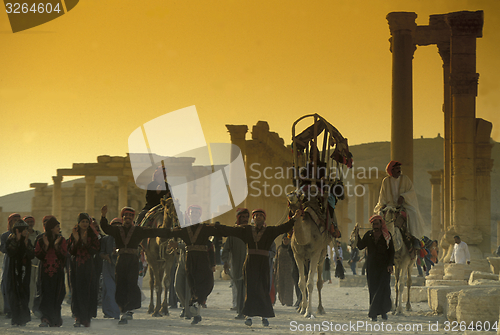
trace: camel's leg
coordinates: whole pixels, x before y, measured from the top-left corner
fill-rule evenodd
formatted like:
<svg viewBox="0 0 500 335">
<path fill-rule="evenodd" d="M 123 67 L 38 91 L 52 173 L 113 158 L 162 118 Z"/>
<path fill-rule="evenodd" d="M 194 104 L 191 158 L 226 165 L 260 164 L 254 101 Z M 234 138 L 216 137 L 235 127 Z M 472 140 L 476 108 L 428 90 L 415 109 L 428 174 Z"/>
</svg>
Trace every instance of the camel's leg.
<svg viewBox="0 0 500 335">
<path fill-rule="evenodd" d="M 406 267 L 398 267 L 399 279 L 396 284 L 397 290 L 396 297 L 398 300 L 398 302 L 396 310 L 396 314 L 398 315 L 403 314 L 402 301 L 402 296 L 406 279 L 405 277 L 406 275 Z"/>
<path fill-rule="evenodd" d="M 153 317 L 160 317 L 163 315 L 159 313 L 161 306 L 161 297 L 163 289 L 162 285 L 163 285 L 162 279 L 164 270 L 162 265 L 161 264 L 157 264 L 157 269 L 155 272 L 155 280 L 156 300 L 156 305 L 154 310 Z"/>
<path fill-rule="evenodd" d="M 171 259 L 166 259 L 165 262 L 166 262 L 165 271 L 163 279 L 163 285 L 165 289 L 165 292 L 160 313 L 164 315 L 169 315 L 168 306 L 168 296 L 173 293 L 169 292 L 169 291 L 171 280 L 170 276 L 174 258 L 172 255 Z"/>
<path fill-rule="evenodd" d="M 315 277 L 317 267 L 313 265 L 318 264 L 318 263 L 320 256 L 322 253 L 320 251 L 319 253 L 313 254 L 310 260 L 310 264 L 308 277 L 307 282 L 307 292 L 308 296 L 305 314 L 303 315 L 306 317 L 310 317 L 313 315 L 312 312 L 312 295 L 314 287 L 314 275 Z M 319 281 L 322 278 L 318 278 Z"/>
<path fill-rule="evenodd" d="M 395 277 L 395 302 L 393 311 L 393 315 L 397 313 L 398 305 L 398 299 L 400 275 L 400 273 L 398 265 L 396 264 L 394 273 Z"/>
<path fill-rule="evenodd" d="M 407 311 L 411 311 L 412 310 L 410 296 L 412 280 L 411 277 L 411 272 L 412 264 L 410 261 L 410 263 L 407 267 L 407 284 L 406 282 L 407 288 L 407 300 L 406 309 Z"/>
<path fill-rule="evenodd" d="M 149 263 L 149 272 L 150 278 L 149 282 L 150 290 L 150 297 L 151 297 L 149 306 L 148 310 L 148 314 L 152 314 L 154 311 L 154 298 L 153 300 L 154 294 L 154 274 L 153 267 L 152 263 Z"/>
<path fill-rule="evenodd" d="M 323 271 L 323 263 L 325 262 L 320 262 L 317 267 L 317 286 L 319 302 L 318 304 L 317 313 L 321 315 L 325 314 L 325 311 L 322 305 L 322 302 L 321 291 L 323 287 L 322 273 Z"/>
<path fill-rule="evenodd" d="M 306 288 L 306 275 L 305 270 L 306 260 L 302 259 L 296 255 L 295 256 L 297 263 L 299 275 L 299 280 L 298 284 L 301 291 L 302 297 L 301 302 L 297 311 L 298 313 L 303 314 L 306 312 L 307 301 L 308 299 Z"/>
</svg>

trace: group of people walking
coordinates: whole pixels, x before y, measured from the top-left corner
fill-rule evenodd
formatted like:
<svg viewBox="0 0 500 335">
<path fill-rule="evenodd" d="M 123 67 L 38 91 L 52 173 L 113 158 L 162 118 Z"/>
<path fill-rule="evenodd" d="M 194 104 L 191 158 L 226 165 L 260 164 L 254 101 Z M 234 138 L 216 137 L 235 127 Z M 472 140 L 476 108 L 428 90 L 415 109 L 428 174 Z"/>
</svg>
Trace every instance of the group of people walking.
<svg viewBox="0 0 500 335">
<path fill-rule="evenodd" d="M 72 312 L 75 317 L 75 326 L 89 326 L 91 318 L 97 315 L 98 286 L 100 274 L 99 263 L 96 258 L 100 250 L 100 235 L 88 214 L 84 213 L 79 214 L 76 225 L 72 230 L 71 236 L 67 240 L 62 236 L 59 221 L 53 216 L 49 215 L 44 217 L 42 221 L 44 229 L 43 233 L 33 230 L 35 219 L 30 216 L 21 219 L 20 214 L 14 213 L 9 216 L 8 223 L 8 230 L 2 235 L 1 250 L 4 254 L 4 266 L 2 274 L 2 292 L 4 300 L 4 312 L 11 320 L 12 325 L 24 326 L 27 322 L 31 321 L 31 312 L 41 318 L 40 327 L 58 327 L 62 325 L 61 310 L 61 305 L 66 294 L 65 271 L 69 273 L 69 286 L 71 290 L 71 304 Z M 31 267 L 34 262 L 37 266 Z"/>
<path fill-rule="evenodd" d="M 103 274 L 102 301 L 105 317 L 119 319 L 119 325 L 127 324 L 132 317 L 133 310 L 141 307 L 141 291 L 138 285 L 139 244 L 146 238 L 158 237 L 178 240 L 177 247 L 183 246 L 185 253 L 185 276 L 190 292 L 181 301 L 185 312 L 193 316 L 192 325 L 202 321 L 201 310 L 214 286 L 213 263 L 209 259 L 209 237 L 214 236 L 227 236 L 223 251 L 224 270 L 231 275 L 236 303 L 236 319 L 245 319 L 245 324 L 251 326 L 256 317 L 260 317 L 263 325 L 268 327 L 270 318 L 275 316 L 270 294 L 273 267 L 269 255 L 277 236 L 291 231 L 297 216 L 304 215 L 300 209 L 285 223 L 275 226 L 267 226 L 265 209 L 237 209 L 235 226 L 198 223 L 201 216 L 201 207 L 193 205 L 188 210 L 186 220 L 192 220 L 194 224 L 172 229 L 141 227 L 134 224 L 135 210 L 129 207 L 123 208 L 119 217 L 109 222 L 107 218 L 107 205 L 101 208 L 100 228 L 107 236 L 101 234 L 95 220 L 86 213 L 80 213 L 68 239 L 62 236 L 59 221 L 52 215 L 43 218 L 44 233 L 39 234 L 33 230 L 34 218 L 30 217 L 21 218 L 17 213 L 9 216 L 8 231 L 1 236 L 1 251 L 5 254 L 2 284 L 6 312 L 12 319 L 12 324 L 22 326 L 31 320 L 30 301 L 30 283 L 33 276 L 36 280 L 36 290 L 32 310 L 39 314 L 41 327 L 58 327 L 62 325 L 61 306 L 66 293 L 65 282 L 65 269 L 69 269 L 69 286 L 71 290 L 71 309 L 75 319 L 74 327 L 84 326 L 89 328 L 92 318 L 96 317 L 99 276 Z M 357 232 L 358 242 L 351 252 L 354 256 L 352 270 L 355 275 L 358 250 L 367 249 L 366 260 L 370 304 L 369 317 L 375 321 L 379 315 L 387 320 L 387 312 L 391 309 L 390 288 L 390 278 L 394 263 L 394 243 L 385 223 L 383 211 L 387 206 L 405 206 L 405 214 L 409 219 L 409 231 L 419 233 L 420 217 L 412 184 L 407 177 L 401 175 L 400 163 L 391 161 L 387 168 L 389 176 L 383 181 L 376 214 L 369 219 L 373 227 L 361 238 Z M 149 199 L 170 196 L 167 183 L 164 188 L 159 171 L 153 181 L 155 190 L 148 190 Z M 292 255 L 289 239 L 285 236 L 282 243 L 278 248 L 278 259 Z M 338 244 L 329 258 L 342 262 L 342 250 Z M 38 272 L 32 273 L 32 261 L 35 257 L 39 261 Z M 291 304 L 288 298 L 279 294 L 283 304 Z M 278 284 L 287 279 L 280 276 L 275 278 Z M 153 205 L 149 203 L 140 216 Z"/>
</svg>

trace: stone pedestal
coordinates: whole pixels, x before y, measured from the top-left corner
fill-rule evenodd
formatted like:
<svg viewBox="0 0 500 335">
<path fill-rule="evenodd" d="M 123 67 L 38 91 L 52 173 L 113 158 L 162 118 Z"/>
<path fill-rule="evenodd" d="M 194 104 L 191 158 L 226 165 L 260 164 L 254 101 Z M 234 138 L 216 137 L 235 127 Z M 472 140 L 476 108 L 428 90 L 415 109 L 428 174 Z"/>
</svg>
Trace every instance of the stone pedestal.
<svg viewBox="0 0 500 335">
<path fill-rule="evenodd" d="M 456 321 L 457 319 L 456 310 L 458 302 L 458 296 L 460 292 L 461 291 L 453 291 L 455 292 L 451 292 L 446 295 L 447 303 L 443 308 L 443 311 L 446 316 L 448 321 Z"/>
<path fill-rule="evenodd" d="M 439 263 L 434 266 L 433 266 L 429 272 L 429 275 L 425 277 L 427 281 L 428 280 L 442 280 L 444 275 L 444 265 L 443 263 Z"/>
<path fill-rule="evenodd" d="M 412 286 L 410 289 L 410 303 L 427 302 L 428 300 L 428 288 L 424 286 Z M 403 292 L 402 302 L 403 301 L 408 301 L 407 297 L 408 293 L 407 295 L 408 290 L 406 288 Z"/>
<path fill-rule="evenodd" d="M 432 311 L 438 314 L 444 313 L 446 307 L 448 303 L 446 295 L 451 292 L 460 291 L 460 290 L 469 287 L 465 285 L 453 286 L 438 285 L 436 286 L 430 286 L 428 289 L 428 304 Z"/>
<path fill-rule="evenodd" d="M 488 263 L 489 261 L 491 271 L 495 274 L 499 274 L 500 272 L 500 257 L 487 257 Z"/>
<path fill-rule="evenodd" d="M 489 282 L 494 281 L 496 281 L 500 286 L 499 276 L 498 274 L 488 273 L 490 272 L 473 271 L 470 275 L 468 283 L 470 285 L 480 285 L 486 283 L 485 280 Z"/>
<path fill-rule="evenodd" d="M 471 322 L 475 323 L 479 321 L 483 322 L 488 321 L 492 326 L 498 319 L 500 295 L 500 287 L 490 287 L 486 288 L 478 288 L 466 289 L 458 292 L 457 296 L 456 319 L 459 323 L 464 321 L 468 326 Z"/>
<path fill-rule="evenodd" d="M 470 276 L 470 275 L 473 270 L 471 266 L 466 264 L 461 264 L 451 263 L 453 264 L 449 264 L 445 265 L 444 270 L 445 274 L 443 278 L 445 280 L 468 280 Z"/>
</svg>

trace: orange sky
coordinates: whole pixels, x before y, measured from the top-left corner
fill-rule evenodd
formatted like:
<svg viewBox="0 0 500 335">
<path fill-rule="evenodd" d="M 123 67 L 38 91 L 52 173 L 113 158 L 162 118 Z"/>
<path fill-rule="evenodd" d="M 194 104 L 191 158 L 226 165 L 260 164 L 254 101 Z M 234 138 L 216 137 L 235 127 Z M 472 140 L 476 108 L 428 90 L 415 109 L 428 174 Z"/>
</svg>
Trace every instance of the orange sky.
<svg viewBox="0 0 500 335">
<path fill-rule="evenodd" d="M 225 124 L 253 124 L 263 119 L 289 143 L 292 122 L 304 114 L 319 113 L 339 129 L 351 144 L 390 140 L 391 58 L 388 40 L 390 36 L 386 15 L 392 11 L 412 11 L 418 13 L 417 24 L 427 25 L 429 15 L 462 10 L 485 10 L 484 37 L 477 42 L 477 70 L 480 74 L 477 116 L 494 122 L 493 139 L 500 141 L 498 110 L 500 106 L 499 82 L 500 74 L 500 2 L 455 0 L 437 1 L 369 0 L 289 0 L 147 1 L 113 0 L 82 0 L 72 11 L 53 21 L 13 35 L 5 12 L 0 12 L 0 109 L 2 124 L 0 135 L 1 178 L 0 195 L 28 189 L 31 182 L 50 182 L 57 168 L 69 168 L 73 162 L 94 162 L 98 155 L 126 155 L 128 137 L 135 128 L 158 116 L 187 106 L 196 105 L 208 142 L 229 142 Z M 436 46 L 418 47 L 414 59 L 414 137 L 433 137 L 443 132 L 442 101 L 442 65 Z"/>
</svg>

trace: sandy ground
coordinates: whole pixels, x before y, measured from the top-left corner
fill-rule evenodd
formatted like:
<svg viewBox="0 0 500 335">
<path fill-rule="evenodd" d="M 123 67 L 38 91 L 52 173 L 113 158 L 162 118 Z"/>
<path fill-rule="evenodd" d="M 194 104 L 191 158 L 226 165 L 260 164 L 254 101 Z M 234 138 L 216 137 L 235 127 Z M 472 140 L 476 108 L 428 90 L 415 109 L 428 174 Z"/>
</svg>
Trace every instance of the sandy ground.
<svg viewBox="0 0 500 335">
<path fill-rule="evenodd" d="M 34 319 L 24 327 L 15 327 L 10 325 L 10 320 L 0 315 L 0 334 L 65 334 L 72 333 L 95 334 L 196 334 L 254 334 L 258 333 L 273 334 L 290 334 L 294 333 L 311 334 L 325 334 L 329 333 L 348 334 L 459 334 L 462 332 L 444 331 L 445 318 L 441 316 L 426 316 L 431 311 L 426 303 L 412 303 L 413 311 L 407 312 L 401 316 L 394 316 L 390 314 L 388 322 L 371 322 L 367 316 L 368 310 L 368 288 L 338 287 L 338 279 L 334 278 L 332 284 L 325 284 L 322 294 L 324 307 L 327 314 L 323 315 L 318 315 L 313 319 L 307 319 L 296 313 L 295 308 L 283 306 L 278 302 L 275 306 L 276 317 L 270 320 L 270 327 L 263 327 L 259 318 L 254 318 L 254 324 L 250 327 L 244 325 L 244 320 L 234 320 L 235 312 L 229 310 L 232 302 L 230 283 L 226 281 L 216 280 L 214 289 L 207 302 L 208 308 L 201 311 L 203 321 L 197 325 L 191 325 L 189 320 L 179 317 L 181 309 L 170 309 L 170 315 L 155 319 L 146 313 L 149 302 L 149 289 L 142 290 L 148 298 L 143 303 L 143 307 L 135 312 L 134 317 L 127 325 L 118 325 L 116 320 L 103 319 L 100 309 L 98 318 L 93 320 L 90 328 L 74 328 L 69 304 L 63 302 L 63 326 L 59 328 L 39 328 L 39 319 Z M 315 291 L 313 303 L 317 305 L 318 299 Z M 438 330 L 429 329 L 429 324 L 434 327 L 439 326 Z M 483 332 L 487 334 L 496 334 L 493 332 Z M 481 332 L 472 332 L 477 335 Z"/>
</svg>

